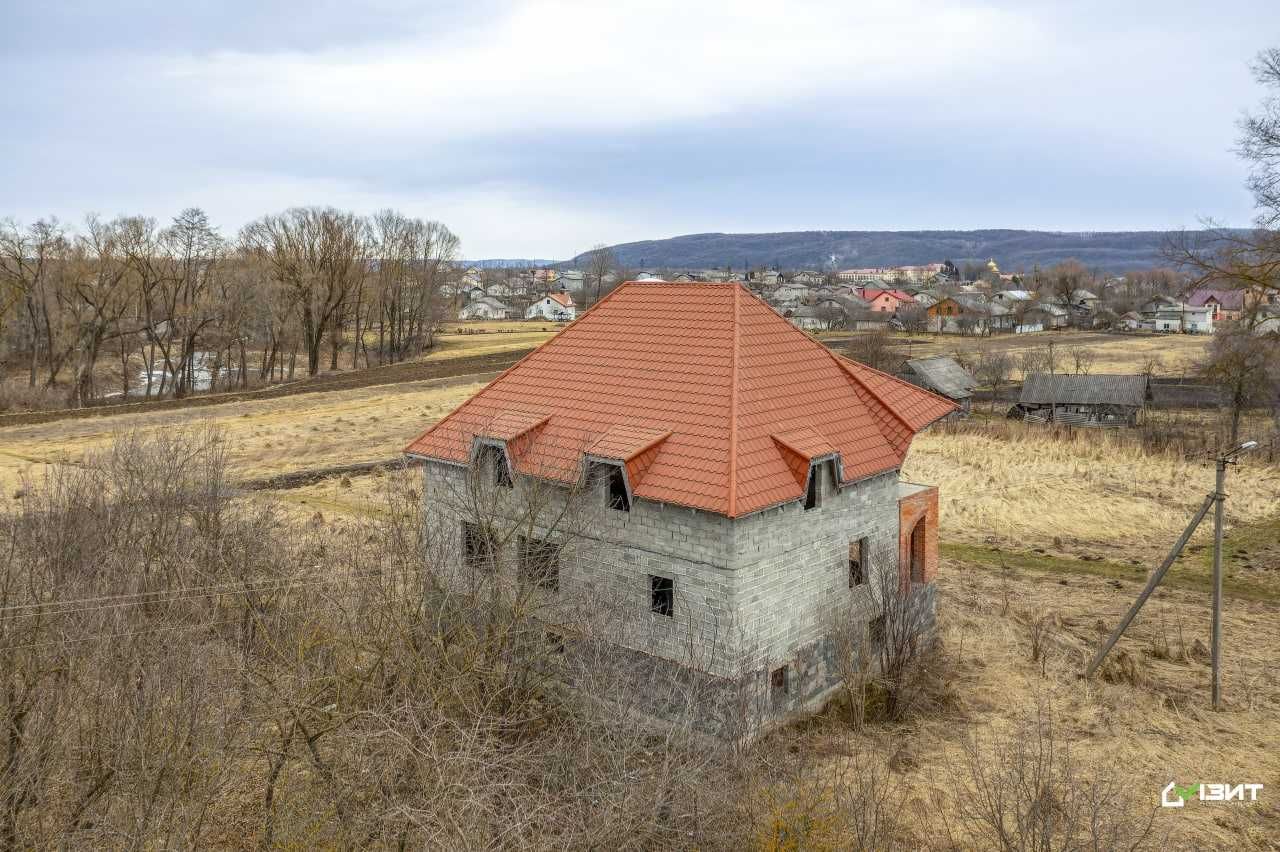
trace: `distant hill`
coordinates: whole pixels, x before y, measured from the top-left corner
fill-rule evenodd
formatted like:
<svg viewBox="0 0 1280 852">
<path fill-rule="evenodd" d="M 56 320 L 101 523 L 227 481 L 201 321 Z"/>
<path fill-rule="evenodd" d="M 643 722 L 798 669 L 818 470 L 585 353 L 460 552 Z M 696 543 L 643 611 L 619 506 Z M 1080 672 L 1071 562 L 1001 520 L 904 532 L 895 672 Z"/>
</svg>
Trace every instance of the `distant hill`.
<svg viewBox="0 0 1280 852">
<path fill-rule="evenodd" d="M 482 269 L 495 268 L 537 268 L 555 265 L 557 261 L 546 259 L 518 259 L 494 258 L 458 261 L 460 266 L 467 267 L 473 266 Z"/>
<path fill-rule="evenodd" d="M 984 261 L 993 257 L 1003 271 L 1027 271 L 1071 258 L 1104 271 L 1114 273 L 1165 265 L 1160 248 L 1176 231 L 1101 232 L 1057 232 L 997 229 L 965 231 L 809 231 L 749 234 L 704 233 L 620 244 L 612 247 L 622 266 L 632 269 L 733 267 L 737 271 L 748 265 L 800 269 L 868 267 L 919 264 L 950 259 L 958 265 L 966 261 Z M 563 265 L 578 265 L 584 262 L 581 255 Z"/>
</svg>

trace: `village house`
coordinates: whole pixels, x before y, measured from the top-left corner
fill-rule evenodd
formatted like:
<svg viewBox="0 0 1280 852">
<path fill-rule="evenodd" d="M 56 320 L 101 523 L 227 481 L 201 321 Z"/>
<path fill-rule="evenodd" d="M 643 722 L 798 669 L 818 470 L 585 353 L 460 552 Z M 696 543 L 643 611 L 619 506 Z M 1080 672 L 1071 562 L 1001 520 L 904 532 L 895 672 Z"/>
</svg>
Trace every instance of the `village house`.
<svg viewBox="0 0 1280 852">
<path fill-rule="evenodd" d="M 1165 333 L 1186 333 L 1213 334 L 1215 307 L 1212 303 L 1196 308 L 1179 300 L 1168 297 L 1157 297 L 1142 307 L 1142 327 L 1149 330 Z"/>
<path fill-rule="evenodd" d="M 1136 425 L 1151 398 L 1149 378 L 1143 375 L 1087 375 L 1034 373 L 1024 378 L 1019 401 L 1009 412 L 1009 417 L 1037 423 L 1058 423 L 1076 426 L 1117 428 Z"/>
<path fill-rule="evenodd" d="M 916 302 L 913 297 L 901 290 L 893 289 L 863 288 L 860 293 L 861 298 L 869 303 L 869 310 L 876 313 L 896 314 L 901 308 L 916 307 Z"/>
<path fill-rule="evenodd" d="M 628 711 L 661 719 L 668 705 L 648 684 L 655 671 L 716 687 L 697 708 L 702 731 L 737 737 L 742 712 L 754 731 L 820 706 L 840 685 L 831 630 L 851 628 L 877 642 L 884 615 L 872 588 L 896 589 L 931 612 L 937 561 L 937 488 L 901 482 L 899 471 L 915 433 L 955 410 L 953 403 L 915 386 L 839 356 L 793 327 L 740 284 L 681 284 L 627 282 L 411 443 L 405 453 L 423 463 L 425 525 L 447 546 L 440 556 L 465 576 L 496 584 L 521 582 L 526 556 L 550 607 L 559 601 L 608 620 L 621 674 L 635 681 Z M 561 539 L 545 524 L 562 516 L 572 498 L 598 514 L 579 534 Z M 497 540 L 492 526 L 517 517 L 521 536 Z M 555 639 L 566 655 L 577 653 L 572 635 Z M 532 511 L 526 501 L 535 488 L 540 496 Z"/>
<path fill-rule="evenodd" d="M 1067 306 L 1086 312 L 1091 312 L 1096 309 L 1099 299 L 1097 295 L 1086 289 L 1077 288 L 1073 290 L 1067 302 Z"/>
<path fill-rule="evenodd" d="M 508 319 L 511 315 L 512 311 L 509 306 L 495 298 L 486 295 L 475 299 L 459 310 L 458 319 L 463 320 L 482 319 L 489 320 Z"/>
<path fill-rule="evenodd" d="M 950 356 L 941 355 L 906 361 L 899 376 L 909 382 L 951 400 L 958 408 L 948 418 L 969 417 L 973 393 L 978 384 L 973 375 Z"/>
<path fill-rule="evenodd" d="M 1070 314 L 1063 306 L 1049 302 L 1041 302 L 1036 304 L 1032 310 L 1038 313 L 1044 328 L 1049 330 L 1063 328 L 1069 324 Z"/>
<path fill-rule="evenodd" d="M 814 287 L 823 284 L 825 280 L 825 276 L 820 272 L 809 270 L 802 270 L 795 273 L 791 278 L 792 282 L 803 286 Z"/>
<path fill-rule="evenodd" d="M 525 313 L 525 319 L 540 319 L 559 322 L 573 321 L 576 317 L 576 306 L 570 294 L 565 290 L 548 294 L 528 307 Z"/>
<path fill-rule="evenodd" d="M 957 293 L 942 299 L 927 309 L 929 331 L 940 333 L 984 335 L 1003 330 L 1014 330 L 1014 318 L 1011 311 L 1003 305 L 989 303 L 981 296 L 974 294 Z"/>
<path fill-rule="evenodd" d="M 506 299 L 515 295 L 515 289 L 510 285 L 509 280 L 498 281 L 490 284 L 486 291 L 487 295 L 500 299 Z"/>
<path fill-rule="evenodd" d="M 811 290 L 806 286 L 794 283 L 782 283 L 772 289 L 769 295 L 769 300 L 776 304 L 792 302 L 797 303 L 803 303 L 811 297 Z"/>
<path fill-rule="evenodd" d="M 1031 293 L 1025 290 L 1017 289 L 1000 290 L 992 295 L 993 301 L 997 301 L 1007 306 L 1011 307 L 1017 303 L 1028 303 L 1032 301 L 1034 297 Z"/>
</svg>

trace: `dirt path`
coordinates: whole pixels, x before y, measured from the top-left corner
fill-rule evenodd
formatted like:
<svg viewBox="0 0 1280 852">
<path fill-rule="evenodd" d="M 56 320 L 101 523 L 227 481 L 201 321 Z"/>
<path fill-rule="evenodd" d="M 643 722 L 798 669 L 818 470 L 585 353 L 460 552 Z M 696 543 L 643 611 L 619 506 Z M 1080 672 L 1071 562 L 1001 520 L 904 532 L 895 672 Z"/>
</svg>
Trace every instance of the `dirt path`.
<svg viewBox="0 0 1280 852">
<path fill-rule="evenodd" d="M 70 409 L 0 414 L 0 428 L 34 425 L 66 420 L 152 413 L 221 405 L 227 403 L 264 401 L 305 394 L 323 393 L 395 384 L 454 378 L 462 382 L 473 381 L 476 375 L 501 372 L 532 351 L 531 347 L 514 350 L 394 364 L 355 371 L 330 373 L 255 390 L 202 395 L 178 400 L 168 399 Z"/>
</svg>

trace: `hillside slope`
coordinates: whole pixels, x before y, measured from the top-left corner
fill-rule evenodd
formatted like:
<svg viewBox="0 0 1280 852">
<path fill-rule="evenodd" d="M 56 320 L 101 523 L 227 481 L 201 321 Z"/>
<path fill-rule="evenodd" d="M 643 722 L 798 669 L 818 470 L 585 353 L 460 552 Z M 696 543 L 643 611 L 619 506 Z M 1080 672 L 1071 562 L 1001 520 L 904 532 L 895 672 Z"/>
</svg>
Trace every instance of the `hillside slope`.
<svg viewBox="0 0 1280 852">
<path fill-rule="evenodd" d="M 949 259 L 957 263 L 994 258 L 1002 269 L 1013 271 L 1048 265 L 1073 257 L 1086 264 L 1112 273 L 1163 265 L 1162 246 L 1178 232 L 1160 231 L 1120 232 L 1054 232 L 1000 229 L 964 231 L 809 231 L 749 234 L 703 233 L 620 244 L 612 248 L 622 264 L 629 268 L 694 268 L 776 266 L 784 269 L 837 267 L 842 268 L 918 264 Z M 566 265 L 582 264 L 581 255 Z"/>
</svg>

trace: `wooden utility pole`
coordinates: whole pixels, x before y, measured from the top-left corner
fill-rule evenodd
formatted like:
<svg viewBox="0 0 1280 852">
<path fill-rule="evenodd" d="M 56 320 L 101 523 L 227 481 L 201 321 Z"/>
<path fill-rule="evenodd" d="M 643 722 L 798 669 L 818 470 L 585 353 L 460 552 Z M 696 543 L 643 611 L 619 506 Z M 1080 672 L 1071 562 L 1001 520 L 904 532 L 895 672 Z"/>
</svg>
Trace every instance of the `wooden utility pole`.
<svg viewBox="0 0 1280 852">
<path fill-rule="evenodd" d="M 1214 549 L 1213 555 L 1211 633 L 1211 703 L 1215 710 L 1220 708 L 1222 558 L 1226 470 L 1228 465 L 1237 463 L 1239 455 L 1257 448 L 1257 441 L 1247 441 L 1215 457 L 1216 473 L 1215 490 L 1208 495 L 1164 561 L 1149 578 L 1145 587 L 1116 628 L 1091 661 L 1084 673 L 1085 678 L 1091 677 L 1136 616 L 1181 552 L 1212 506 L 1215 510 Z"/>
</svg>

